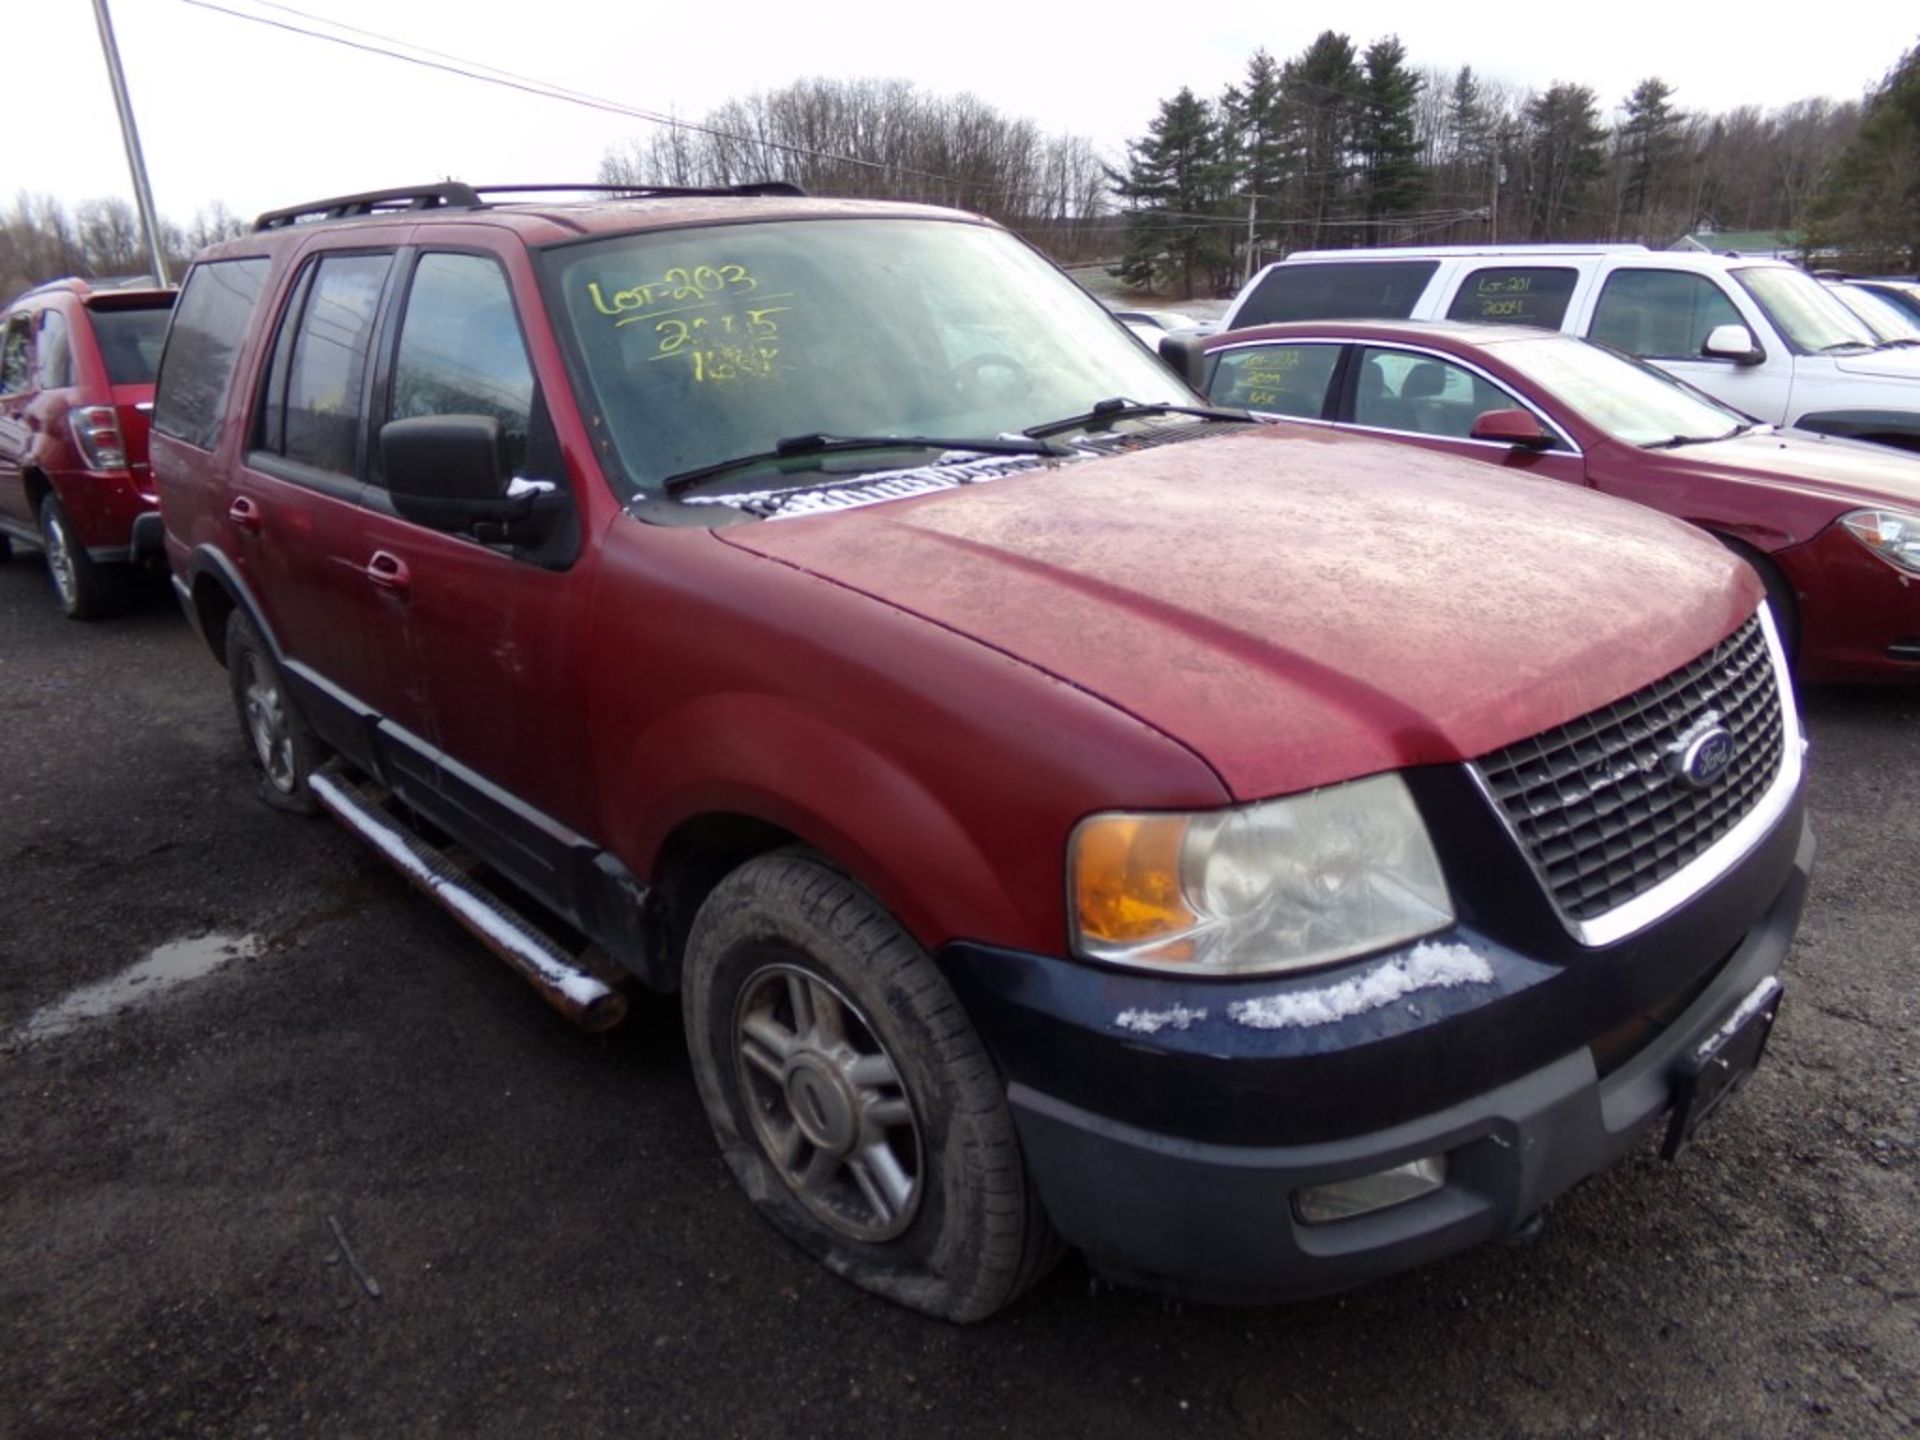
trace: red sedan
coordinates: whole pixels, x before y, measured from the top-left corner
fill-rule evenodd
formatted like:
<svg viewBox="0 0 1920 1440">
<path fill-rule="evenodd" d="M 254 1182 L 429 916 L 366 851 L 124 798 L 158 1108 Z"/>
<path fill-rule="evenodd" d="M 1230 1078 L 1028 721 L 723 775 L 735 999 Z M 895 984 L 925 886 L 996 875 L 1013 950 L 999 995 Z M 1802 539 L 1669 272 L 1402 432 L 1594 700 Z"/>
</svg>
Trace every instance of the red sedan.
<svg viewBox="0 0 1920 1440">
<path fill-rule="evenodd" d="M 1569 335 L 1511 326 L 1356 322 L 1283 324 L 1224 333 L 1205 342 L 1202 382 L 1212 401 L 1275 417 L 1357 431 L 1502 466 L 1524 477 L 1567 481 L 1650 506 L 1705 528 L 1753 564 L 1763 580 L 1801 677 L 1812 680 L 1920 679 L 1920 459 L 1858 442 L 1762 425 L 1647 365 Z"/>
</svg>

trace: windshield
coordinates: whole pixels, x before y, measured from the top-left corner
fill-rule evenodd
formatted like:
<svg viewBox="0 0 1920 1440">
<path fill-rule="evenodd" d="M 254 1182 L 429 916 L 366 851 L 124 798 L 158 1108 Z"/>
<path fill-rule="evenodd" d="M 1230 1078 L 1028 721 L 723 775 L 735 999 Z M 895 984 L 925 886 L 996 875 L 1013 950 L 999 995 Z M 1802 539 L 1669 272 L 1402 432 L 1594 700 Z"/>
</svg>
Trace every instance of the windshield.
<svg viewBox="0 0 1920 1440">
<path fill-rule="evenodd" d="M 1820 283 L 1801 271 L 1783 267 L 1751 267 L 1734 270 L 1733 275 L 1759 305 L 1774 325 L 1796 349 L 1810 354 L 1856 347 L 1873 348 L 1877 343 L 1871 331 L 1825 290 Z"/>
<path fill-rule="evenodd" d="M 1890 301 L 1871 291 L 1842 283 L 1828 286 L 1829 292 L 1852 312 L 1883 343 L 1920 340 L 1920 320 L 1907 314 Z"/>
<path fill-rule="evenodd" d="M 995 437 L 1083 411 L 1108 398 L 1193 405 L 1195 398 L 1161 362 L 1128 337 L 1097 302 L 1010 234 L 974 223 L 899 219 L 783 221 L 631 234 L 552 250 L 543 260 L 595 410 L 629 486 L 656 493 L 668 477 L 772 449 L 783 439 L 809 435 Z"/>
<path fill-rule="evenodd" d="M 1573 337 L 1544 337 L 1501 344 L 1496 353 L 1590 423 L 1614 438 L 1633 445 L 1659 444 L 1678 438 L 1712 439 L 1751 423 L 1748 417 L 1716 402 L 1653 367 Z"/>
</svg>

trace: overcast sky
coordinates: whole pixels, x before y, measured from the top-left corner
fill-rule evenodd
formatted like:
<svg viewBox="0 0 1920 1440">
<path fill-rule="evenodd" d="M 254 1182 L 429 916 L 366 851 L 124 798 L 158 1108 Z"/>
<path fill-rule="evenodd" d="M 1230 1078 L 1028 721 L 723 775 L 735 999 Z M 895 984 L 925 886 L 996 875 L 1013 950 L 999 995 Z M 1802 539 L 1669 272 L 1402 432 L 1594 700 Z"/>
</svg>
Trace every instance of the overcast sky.
<svg viewBox="0 0 1920 1440">
<path fill-rule="evenodd" d="M 1502 0 L 1471 6 L 1380 0 L 1328 10 L 1231 0 L 1202 5 L 974 0 L 958 5 L 842 3 L 623 4 L 569 0 L 484 4 L 432 0 L 205 0 L 209 4 L 314 30 L 316 16 L 632 106 L 696 119 L 725 100 L 811 76 L 905 78 L 934 93 L 971 91 L 1006 114 L 1090 138 L 1116 158 L 1182 84 L 1215 96 L 1262 45 L 1280 59 L 1300 51 L 1333 17 L 1359 46 L 1390 32 L 1403 38 L 1415 67 L 1459 67 L 1525 87 L 1569 80 L 1593 87 L 1610 110 L 1639 79 L 1656 72 L 1676 88 L 1683 108 L 1716 111 L 1747 103 L 1769 107 L 1812 96 L 1855 98 L 1883 76 L 1920 31 L 1912 6 L 1881 1 L 1849 8 L 1845 24 L 1797 24 L 1758 8 L 1642 2 L 1552 9 Z M 242 215 L 323 196 L 455 176 L 478 184 L 591 179 L 606 148 L 648 129 L 643 122 L 427 70 L 173 0 L 110 0 L 158 209 L 182 223 L 217 198 Z M 0 193 L 49 192 L 68 202 L 131 191 L 89 0 L 9 0 L 5 34 L 14 140 L 0 166 Z"/>
</svg>

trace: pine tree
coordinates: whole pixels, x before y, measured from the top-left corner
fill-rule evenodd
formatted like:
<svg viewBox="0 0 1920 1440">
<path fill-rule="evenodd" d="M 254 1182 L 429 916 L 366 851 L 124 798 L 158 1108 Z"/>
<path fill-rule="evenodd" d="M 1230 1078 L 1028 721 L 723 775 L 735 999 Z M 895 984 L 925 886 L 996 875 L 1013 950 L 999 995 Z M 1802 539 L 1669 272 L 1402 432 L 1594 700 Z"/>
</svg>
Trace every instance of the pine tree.
<svg viewBox="0 0 1920 1440">
<path fill-rule="evenodd" d="M 1871 264 L 1889 264 L 1906 271 L 1920 270 L 1920 44 L 1909 50 L 1868 99 L 1857 135 L 1841 155 L 1815 209 L 1820 232 L 1867 253 Z"/>
<path fill-rule="evenodd" d="M 1287 63 L 1282 72 L 1282 94 L 1299 177 L 1300 215 L 1311 244 L 1339 244 L 1345 237 L 1336 232 L 1337 221 L 1345 217 L 1350 198 L 1357 113 L 1365 98 L 1352 40 L 1331 30 L 1323 32 L 1299 57 Z"/>
<path fill-rule="evenodd" d="M 1197 279 L 1207 280 L 1209 289 L 1229 263 L 1225 236 L 1223 196 L 1226 187 L 1220 151 L 1220 127 L 1212 108 L 1184 86 L 1174 98 L 1163 102 L 1146 138 L 1128 143 L 1129 165 L 1126 175 L 1113 174 L 1114 192 L 1129 204 L 1127 246 L 1118 273 L 1128 284 L 1147 289 L 1177 279 L 1187 296 L 1193 294 Z"/>
<path fill-rule="evenodd" d="M 1625 216 L 1640 222 L 1659 197 L 1670 189 L 1674 178 L 1673 168 L 1681 152 L 1684 116 L 1669 103 L 1675 91 L 1657 76 L 1641 81 L 1624 103 L 1625 116 L 1618 133 L 1618 149 L 1623 168 L 1622 210 Z"/>
<path fill-rule="evenodd" d="M 1281 70 L 1268 52 L 1260 48 L 1249 60 L 1244 87 L 1229 86 L 1222 99 L 1223 129 L 1233 142 L 1222 146 L 1222 157 L 1229 174 L 1229 189 L 1237 214 L 1253 214 L 1256 238 L 1262 217 L 1281 213 L 1292 168 L 1290 139 L 1282 99 Z"/>
<path fill-rule="evenodd" d="M 1365 212 L 1369 219 L 1380 219 L 1411 210 L 1417 202 L 1420 167 L 1414 115 L 1423 79 L 1407 67 L 1405 46 L 1395 35 L 1371 43 L 1365 53 L 1364 99 L 1357 117 L 1356 138 Z"/>
<path fill-rule="evenodd" d="M 1593 202 L 1594 183 L 1605 173 L 1605 131 L 1600 124 L 1595 93 L 1588 87 L 1562 82 L 1530 101 L 1524 114 L 1529 127 L 1527 158 L 1530 174 L 1530 224 L 1535 240 L 1556 240 L 1575 234 L 1590 236 L 1598 230 Z"/>
</svg>

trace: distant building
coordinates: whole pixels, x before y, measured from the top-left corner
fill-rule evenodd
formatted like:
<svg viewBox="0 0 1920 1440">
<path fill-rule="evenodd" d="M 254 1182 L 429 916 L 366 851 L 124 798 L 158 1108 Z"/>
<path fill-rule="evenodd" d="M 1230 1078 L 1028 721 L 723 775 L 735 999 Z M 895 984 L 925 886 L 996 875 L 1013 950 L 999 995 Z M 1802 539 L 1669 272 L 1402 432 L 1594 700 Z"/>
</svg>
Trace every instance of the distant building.
<svg viewBox="0 0 1920 1440">
<path fill-rule="evenodd" d="M 1689 251 L 1754 258 L 1798 259 L 1804 250 L 1804 237 L 1800 232 L 1787 230 L 1723 230 L 1708 219 L 1694 232 L 1679 239 L 1667 247 L 1670 251 Z"/>
</svg>

